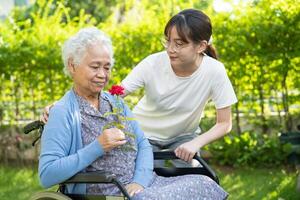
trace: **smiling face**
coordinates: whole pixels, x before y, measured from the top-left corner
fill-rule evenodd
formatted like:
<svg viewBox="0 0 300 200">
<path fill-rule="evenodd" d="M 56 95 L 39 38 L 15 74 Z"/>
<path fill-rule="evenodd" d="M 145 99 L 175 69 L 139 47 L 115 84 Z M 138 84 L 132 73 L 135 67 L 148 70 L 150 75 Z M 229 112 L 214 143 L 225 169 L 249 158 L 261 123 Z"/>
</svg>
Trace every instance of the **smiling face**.
<svg viewBox="0 0 300 200">
<path fill-rule="evenodd" d="M 81 96 L 86 97 L 97 97 L 101 91 L 107 84 L 110 78 L 111 66 L 112 63 L 108 49 L 100 43 L 97 43 L 87 47 L 86 51 L 81 60 L 78 66 L 74 66 L 71 60 L 68 65 L 69 70 L 74 82 L 74 88 L 77 93 Z"/>
</svg>

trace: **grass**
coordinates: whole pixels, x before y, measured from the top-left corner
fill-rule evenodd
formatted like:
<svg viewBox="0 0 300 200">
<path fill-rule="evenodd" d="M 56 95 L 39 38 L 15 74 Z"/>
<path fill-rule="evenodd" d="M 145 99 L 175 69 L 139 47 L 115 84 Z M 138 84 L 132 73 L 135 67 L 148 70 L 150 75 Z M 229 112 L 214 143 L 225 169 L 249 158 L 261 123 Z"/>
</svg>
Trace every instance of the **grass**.
<svg viewBox="0 0 300 200">
<path fill-rule="evenodd" d="M 22 168 L 18 167 L 4 166 L 0 165 L 0 199 L 3 200 L 26 200 L 30 199 L 30 196 L 36 192 L 44 190 L 43 189 L 38 182 L 37 168 L 36 166 L 29 168 L 30 167 Z"/>
<path fill-rule="evenodd" d="M 39 185 L 38 181 L 37 172 L 34 170 L 27 168 L 15 168 L 0 166 L 0 199 L 4 200 L 7 199 L 21 200 L 22 199 L 29 199 L 30 196 L 33 192 L 41 190 L 41 188 Z"/>
<path fill-rule="evenodd" d="M 230 194 L 229 200 L 236 200 L 240 199 L 247 200 L 287 200 L 293 200 L 300 199 L 300 192 L 297 193 L 296 188 L 296 182 L 297 176 L 295 170 L 280 168 L 261 168 L 257 169 L 251 168 L 248 169 L 244 168 L 235 168 L 215 167 L 220 178 L 222 187 Z M 0 200 L 24 200 L 30 199 L 30 196 L 36 192 L 44 190 L 39 184 L 36 167 L 26 168 L 20 168 L 4 166 L 0 166 Z M 55 188 L 51 188 L 51 190 L 55 190 Z"/>
<path fill-rule="evenodd" d="M 217 168 L 217 173 L 220 177 L 222 187 L 230 194 L 229 200 L 239 200 L 237 199 L 249 200 L 296 200 L 300 199 L 300 191 L 296 191 L 297 178 L 297 174 L 295 170 L 288 169 L 282 168 L 263 168 L 259 169 L 249 168 L 250 169 L 241 168 L 235 169 Z"/>
</svg>

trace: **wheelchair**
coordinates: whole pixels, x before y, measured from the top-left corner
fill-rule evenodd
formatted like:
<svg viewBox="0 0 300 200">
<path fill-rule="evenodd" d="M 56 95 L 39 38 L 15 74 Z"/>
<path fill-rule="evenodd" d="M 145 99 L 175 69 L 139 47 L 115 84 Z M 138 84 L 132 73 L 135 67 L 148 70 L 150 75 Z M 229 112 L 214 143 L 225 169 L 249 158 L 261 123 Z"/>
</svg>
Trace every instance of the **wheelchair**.
<svg viewBox="0 0 300 200">
<path fill-rule="evenodd" d="M 119 200 L 123 199 L 129 200 L 131 199 L 125 188 L 125 186 L 117 179 L 116 175 L 108 173 L 104 171 L 97 171 L 95 172 L 89 172 L 79 173 L 62 183 L 60 183 L 57 192 L 49 191 L 45 191 L 34 194 L 31 198 L 33 200 Z M 154 170 L 157 175 L 167 177 L 184 175 L 189 174 L 195 174 L 206 175 L 219 184 L 219 180 L 216 174 L 210 167 L 201 157 L 196 154 L 193 159 L 197 160 L 201 164 L 197 167 L 185 167 L 181 168 L 171 167 L 155 167 Z M 101 195 L 79 194 L 69 194 L 65 193 L 66 184 L 80 184 L 78 183 L 91 184 L 114 184 L 120 191 L 123 196 L 105 196 Z M 44 126 L 43 122 L 39 121 L 35 121 L 26 125 L 23 132 L 27 134 L 33 131 L 37 130 L 39 134 L 37 138 L 33 141 L 32 146 L 34 146 L 41 136 L 43 131 Z M 169 160 L 178 159 L 173 151 L 164 151 L 154 152 L 154 160 Z"/>
</svg>

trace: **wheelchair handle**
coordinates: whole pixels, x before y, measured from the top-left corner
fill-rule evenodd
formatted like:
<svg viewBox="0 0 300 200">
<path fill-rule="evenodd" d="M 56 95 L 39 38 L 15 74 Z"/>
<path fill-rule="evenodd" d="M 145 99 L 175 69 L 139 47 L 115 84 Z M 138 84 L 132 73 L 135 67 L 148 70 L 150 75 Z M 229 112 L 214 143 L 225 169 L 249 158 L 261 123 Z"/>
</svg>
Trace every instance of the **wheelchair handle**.
<svg viewBox="0 0 300 200">
<path fill-rule="evenodd" d="M 43 131 L 44 125 L 44 123 L 42 121 L 38 120 L 36 121 L 34 121 L 28 124 L 23 128 L 23 132 L 26 134 L 27 134 L 35 130 L 38 130 L 39 134 L 32 143 L 32 146 L 36 146 L 35 145 L 40 139 Z"/>
<path fill-rule="evenodd" d="M 23 132 L 26 134 L 27 134 L 34 130 L 37 130 L 44 126 L 44 123 L 39 120 L 35 121 L 34 121 L 28 124 L 23 128 Z"/>
</svg>

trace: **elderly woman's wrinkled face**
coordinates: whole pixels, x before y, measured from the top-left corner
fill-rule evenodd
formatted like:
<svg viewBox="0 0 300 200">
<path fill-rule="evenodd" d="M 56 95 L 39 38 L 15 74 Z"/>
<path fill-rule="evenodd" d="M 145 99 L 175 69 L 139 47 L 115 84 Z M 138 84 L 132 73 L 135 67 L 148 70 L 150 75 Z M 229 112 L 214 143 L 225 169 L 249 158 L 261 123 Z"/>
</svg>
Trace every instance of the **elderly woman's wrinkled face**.
<svg viewBox="0 0 300 200">
<path fill-rule="evenodd" d="M 108 49 L 104 46 L 100 44 L 95 44 L 89 47 L 88 47 L 86 52 L 81 60 L 79 66 L 69 66 L 70 72 L 73 78 L 75 90 L 81 94 L 90 96 L 91 95 L 98 95 L 108 82 L 110 76 L 111 66 L 111 62 L 110 55 Z"/>
</svg>

